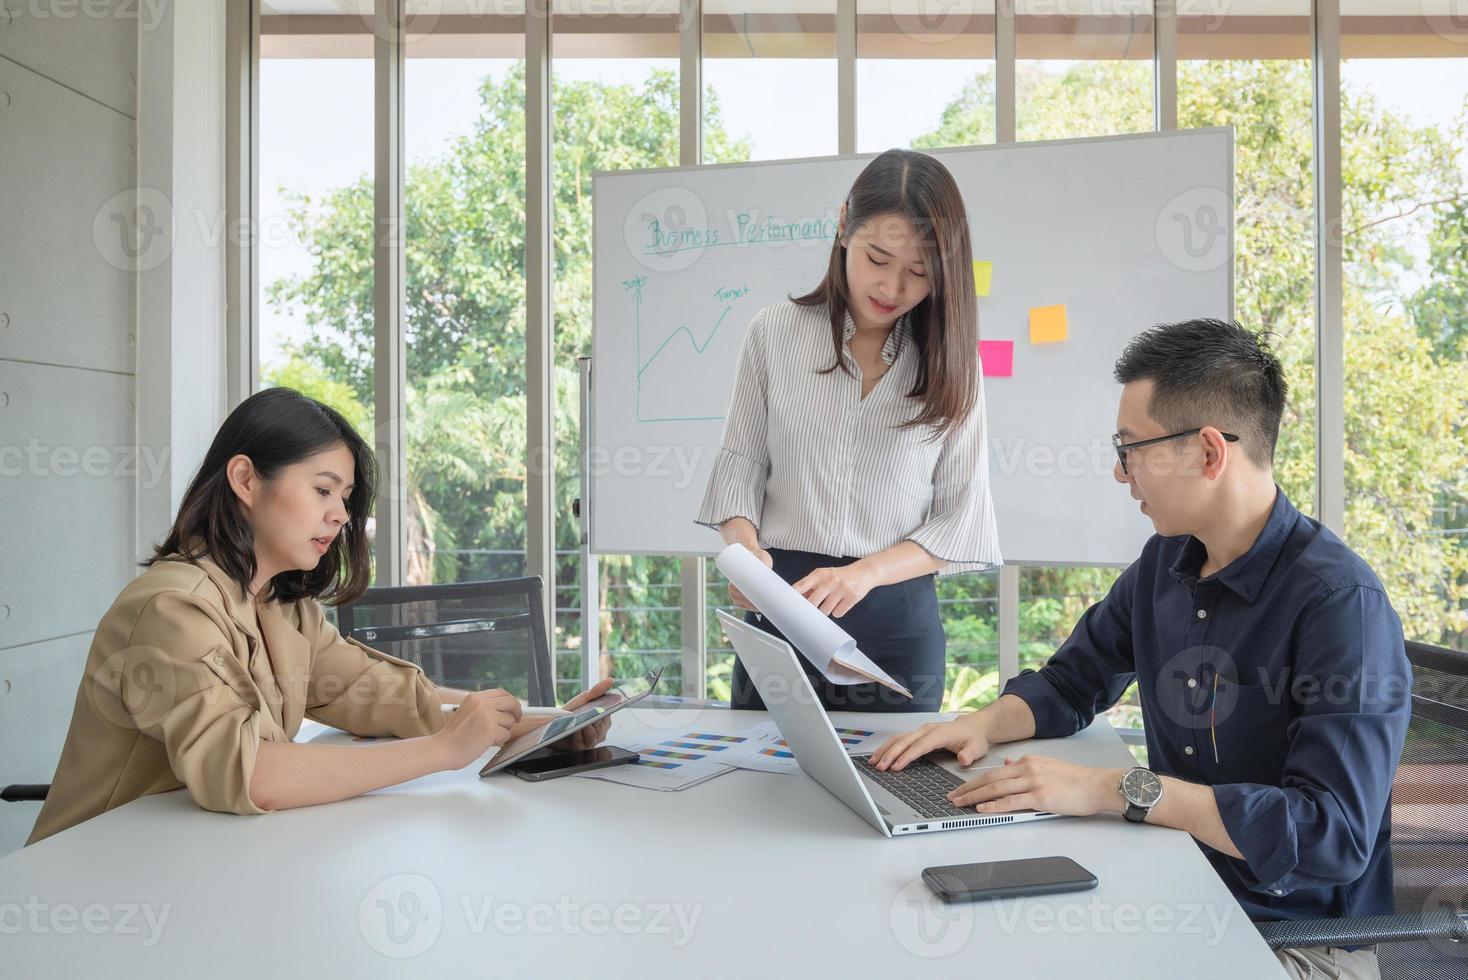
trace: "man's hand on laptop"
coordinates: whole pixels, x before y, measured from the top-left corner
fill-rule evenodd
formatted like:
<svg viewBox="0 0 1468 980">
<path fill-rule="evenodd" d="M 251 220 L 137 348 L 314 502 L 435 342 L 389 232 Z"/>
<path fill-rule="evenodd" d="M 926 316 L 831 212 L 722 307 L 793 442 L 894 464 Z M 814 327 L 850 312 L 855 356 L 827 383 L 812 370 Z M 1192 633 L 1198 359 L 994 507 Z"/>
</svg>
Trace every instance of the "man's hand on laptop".
<svg viewBox="0 0 1468 980">
<path fill-rule="evenodd" d="M 891 737 L 871 755 L 869 761 L 880 770 L 901 770 L 917 758 L 939 749 L 945 749 L 954 753 L 962 766 L 968 767 L 988 753 L 989 743 L 985 722 L 979 713 L 965 714 L 949 722 L 925 724 L 914 731 Z"/>
<path fill-rule="evenodd" d="M 979 812 L 1003 813 L 1018 810 L 1036 810 L 1071 816 L 1086 816 L 1104 811 L 1121 812 L 1125 805 L 1118 786 L 1125 770 L 1088 767 L 1048 757 L 1027 755 L 1017 759 L 1005 758 L 1003 766 L 990 769 L 952 791 L 948 798 L 954 806 L 975 806 Z"/>
</svg>

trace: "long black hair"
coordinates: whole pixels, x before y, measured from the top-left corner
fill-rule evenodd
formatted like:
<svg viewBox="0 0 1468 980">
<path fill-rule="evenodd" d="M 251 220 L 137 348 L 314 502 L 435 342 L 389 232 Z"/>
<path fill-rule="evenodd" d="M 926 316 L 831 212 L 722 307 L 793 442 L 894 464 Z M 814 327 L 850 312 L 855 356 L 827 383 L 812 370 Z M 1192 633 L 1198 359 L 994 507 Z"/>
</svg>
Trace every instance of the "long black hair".
<svg viewBox="0 0 1468 980">
<path fill-rule="evenodd" d="M 963 198 L 951 173 L 934 157 L 913 151 L 892 148 L 876 157 L 860 173 L 846 198 L 845 235 L 849 239 L 859 227 L 878 215 L 892 213 L 906 217 L 916 229 L 930 285 L 930 294 L 906 315 L 919 355 L 917 378 L 909 396 L 923 399 L 922 411 L 903 427 L 931 426 L 944 433 L 963 422 L 976 406 L 979 388 L 977 352 L 978 326 L 969 225 Z M 847 246 L 838 233 L 832 247 L 826 274 L 813 291 L 790 299 L 802 306 L 825 306 L 830 316 L 835 362 L 821 373 L 839 369 L 852 374 L 842 356 L 844 321 L 851 302 L 846 275 Z"/>
<path fill-rule="evenodd" d="M 375 498 L 378 473 L 374 452 L 344 417 L 334 409 L 294 390 L 282 387 L 263 390 L 249 397 L 231 412 L 217 433 L 182 502 L 171 532 L 144 566 L 164 560 L 208 558 L 233 579 L 247 598 L 257 570 L 253 530 L 227 478 L 227 463 L 236 455 L 247 456 L 264 482 L 276 478 L 284 468 L 339 445 L 345 445 L 355 459 L 355 487 L 347 501 L 348 519 L 315 569 L 285 571 L 272 578 L 261 598 L 268 601 L 292 602 L 306 597 L 339 604 L 354 601 L 370 584 L 371 568 L 366 526 Z"/>
</svg>

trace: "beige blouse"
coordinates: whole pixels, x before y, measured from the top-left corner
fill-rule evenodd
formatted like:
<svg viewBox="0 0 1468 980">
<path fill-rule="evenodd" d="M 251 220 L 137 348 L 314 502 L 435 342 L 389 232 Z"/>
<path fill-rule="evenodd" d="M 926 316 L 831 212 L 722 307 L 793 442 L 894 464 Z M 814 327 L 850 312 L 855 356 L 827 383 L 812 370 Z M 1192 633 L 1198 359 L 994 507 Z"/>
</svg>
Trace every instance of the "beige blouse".
<svg viewBox="0 0 1468 980">
<path fill-rule="evenodd" d="M 421 736 L 443 728 L 438 690 L 418 666 L 343 638 L 326 619 L 320 602 L 248 604 L 237 585 L 212 562 L 175 559 L 155 564 L 125 588 L 96 629 L 63 751 L 47 798 L 28 845 L 142 796 L 186 787 L 199 806 L 224 813 L 261 814 L 248 792 L 260 740 L 292 741 L 305 717 L 360 735 Z"/>
</svg>

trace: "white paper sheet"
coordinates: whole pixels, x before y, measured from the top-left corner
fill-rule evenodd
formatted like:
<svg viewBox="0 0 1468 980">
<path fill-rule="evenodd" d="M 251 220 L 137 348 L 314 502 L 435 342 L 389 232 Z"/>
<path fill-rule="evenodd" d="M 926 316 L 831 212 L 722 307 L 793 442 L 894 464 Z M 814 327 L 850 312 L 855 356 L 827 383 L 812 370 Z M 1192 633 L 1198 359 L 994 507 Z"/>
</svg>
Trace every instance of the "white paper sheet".
<svg viewBox="0 0 1468 980">
<path fill-rule="evenodd" d="M 791 773 L 798 771 L 799 765 L 772 721 L 767 721 L 737 733 L 745 740 L 732 748 L 720 761 L 745 769 L 768 772 Z M 849 755 L 858 755 L 872 752 L 894 733 L 885 733 L 872 729 L 837 727 L 836 731 Z"/>
<path fill-rule="evenodd" d="M 581 778 L 594 778 L 636 787 L 661 791 L 681 791 L 734 770 L 735 766 L 722 757 L 744 740 L 735 736 L 708 733 L 701 730 L 680 735 L 617 744 L 639 753 L 640 759 L 635 762 L 577 774 Z"/>
<path fill-rule="evenodd" d="M 911 699 L 911 692 L 899 684 L 858 649 L 856 641 L 825 614 L 760 561 L 743 544 L 735 543 L 725 547 L 716 560 L 716 565 L 762 614 L 769 618 L 796 650 L 833 683 L 847 685 L 876 682 Z"/>
</svg>

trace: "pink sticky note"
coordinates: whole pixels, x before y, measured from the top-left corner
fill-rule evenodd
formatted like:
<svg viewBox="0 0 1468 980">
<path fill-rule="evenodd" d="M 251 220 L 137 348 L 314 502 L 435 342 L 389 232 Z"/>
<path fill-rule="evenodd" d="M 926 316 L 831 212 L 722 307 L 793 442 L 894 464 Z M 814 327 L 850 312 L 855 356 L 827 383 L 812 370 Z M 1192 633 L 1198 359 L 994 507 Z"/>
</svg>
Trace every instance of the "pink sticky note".
<svg viewBox="0 0 1468 980">
<path fill-rule="evenodd" d="M 982 374 L 986 377 L 1011 377 L 1013 372 L 1014 342 L 1009 340 L 997 341 L 979 340 L 979 355 L 982 366 Z"/>
</svg>

